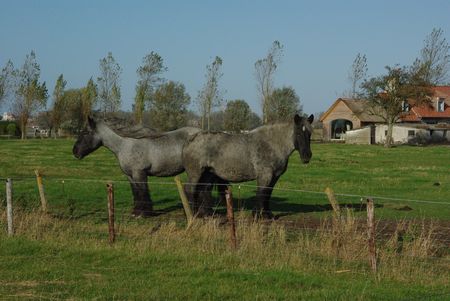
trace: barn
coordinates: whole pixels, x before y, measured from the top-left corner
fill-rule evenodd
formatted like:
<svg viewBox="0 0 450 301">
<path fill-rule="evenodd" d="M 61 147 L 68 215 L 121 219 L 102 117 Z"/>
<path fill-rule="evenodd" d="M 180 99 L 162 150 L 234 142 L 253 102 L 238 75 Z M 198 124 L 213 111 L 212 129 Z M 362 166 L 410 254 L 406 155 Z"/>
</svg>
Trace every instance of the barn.
<svg viewBox="0 0 450 301">
<path fill-rule="evenodd" d="M 344 98 L 338 98 L 322 116 L 320 120 L 323 124 L 323 134 L 324 140 L 332 141 L 343 140 L 349 143 L 362 143 L 366 144 L 383 143 L 386 136 L 386 126 L 382 118 L 369 114 L 367 110 L 367 100 Z M 414 100 L 403 103 L 402 108 L 404 112 L 400 117 L 394 128 L 393 139 L 398 143 L 405 143 L 418 138 L 431 140 L 435 139 L 450 140 L 450 86 L 437 86 L 433 88 L 433 95 L 428 103 L 420 106 L 414 105 Z"/>
</svg>

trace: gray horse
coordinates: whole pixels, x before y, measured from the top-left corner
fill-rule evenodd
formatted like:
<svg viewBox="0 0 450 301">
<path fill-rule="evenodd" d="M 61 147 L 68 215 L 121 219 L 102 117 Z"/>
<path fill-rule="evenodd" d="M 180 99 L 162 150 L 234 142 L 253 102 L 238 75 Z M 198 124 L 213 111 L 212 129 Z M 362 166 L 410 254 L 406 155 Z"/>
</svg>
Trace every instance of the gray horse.
<svg viewBox="0 0 450 301">
<path fill-rule="evenodd" d="M 117 133 L 103 121 L 96 121 L 92 118 L 88 118 L 88 125 L 87 130 L 80 135 L 73 147 L 73 153 L 76 158 L 81 159 L 94 151 L 100 147 L 104 146 L 114 153 L 124 174 L 126 174 L 130 182 L 134 200 L 134 205 L 133 214 L 136 216 L 150 216 L 154 214 L 152 203 L 148 189 L 147 176 L 167 177 L 176 175 L 182 173 L 184 170 L 181 159 L 182 148 L 188 137 L 200 131 L 198 128 L 188 127 L 181 128 L 170 132 L 155 134 L 151 131 L 145 132 L 143 137 L 138 139 L 129 137 L 123 137 Z M 143 130 L 138 130 L 139 136 Z"/>
<path fill-rule="evenodd" d="M 190 187 L 189 196 L 198 215 L 209 214 L 211 183 L 243 182 L 253 180 L 257 180 L 257 198 L 259 208 L 255 209 L 255 213 L 266 218 L 272 218 L 269 202 L 274 185 L 287 168 L 289 158 L 294 150 L 298 150 L 303 163 L 308 163 L 312 156 L 310 141 L 312 130 L 313 114 L 306 118 L 295 115 L 292 122 L 262 126 L 246 134 L 208 133 L 198 133 L 190 138 L 183 148 L 182 157 L 183 164 L 188 175 Z"/>
</svg>

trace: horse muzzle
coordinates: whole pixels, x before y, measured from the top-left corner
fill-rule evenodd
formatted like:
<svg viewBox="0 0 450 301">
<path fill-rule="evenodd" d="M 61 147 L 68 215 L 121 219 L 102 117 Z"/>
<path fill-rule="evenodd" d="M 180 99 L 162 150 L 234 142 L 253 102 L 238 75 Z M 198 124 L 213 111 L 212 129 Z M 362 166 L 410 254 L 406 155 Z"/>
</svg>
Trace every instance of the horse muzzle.
<svg viewBox="0 0 450 301">
<path fill-rule="evenodd" d="M 81 153 L 78 148 L 74 147 L 72 151 L 73 154 L 75 158 L 80 159 L 82 159 L 84 157 Z"/>
</svg>

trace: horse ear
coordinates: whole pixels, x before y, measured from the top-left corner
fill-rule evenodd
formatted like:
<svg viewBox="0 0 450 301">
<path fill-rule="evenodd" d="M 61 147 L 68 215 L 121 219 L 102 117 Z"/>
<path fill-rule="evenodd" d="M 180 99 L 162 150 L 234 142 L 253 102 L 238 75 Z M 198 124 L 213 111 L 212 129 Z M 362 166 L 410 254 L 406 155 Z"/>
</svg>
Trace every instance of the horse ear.
<svg viewBox="0 0 450 301">
<path fill-rule="evenodd" d="M 300 117 L 297 113 L 294 117 L 294 120 L 295 124 L 299 125 L 301 123 L 302 117 Z"/>
<path fill-rule="evenodd" d="M 314 119 L 314 115 L 312 114 L 308 117 L 308 121 L 311 125 L 313 123 Z"/>
<path fill-rule="evenodd" d="M 88 116 L 88 122 L 89 126 L 93 131 L 96 127 L 96 123 L 94 119 L 90 116 Z"/>
</svg>

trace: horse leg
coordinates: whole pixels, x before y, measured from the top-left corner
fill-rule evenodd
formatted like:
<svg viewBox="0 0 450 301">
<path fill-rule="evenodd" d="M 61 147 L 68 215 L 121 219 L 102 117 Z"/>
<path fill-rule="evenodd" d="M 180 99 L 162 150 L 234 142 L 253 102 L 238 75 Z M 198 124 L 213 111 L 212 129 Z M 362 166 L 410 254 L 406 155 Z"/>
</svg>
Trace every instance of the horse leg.
<svg viewBox="0 0 450 301">
<path fill-rule="evenodd" d="M 201 185 L 200 183 L 198 202 L 198 210 L 197 214 L 199 217 L 203 217 L 212 215 L 213 212 L 212 207 L 212 195 L 211 195 L 213 187 L 213 183 L 202 183 Z"/>
<path fill-rule="evenodd" d="M 149 192 L 147 181 L 147 176 L 144 174 L 140 174 L 129 178 L 130 183 L 133 194 L 134 200 L 134 208 L 132 214 L 135 216 L 141 216 L 145 217 L 153 215 L 153 207 Z"/>
<path fill-rule="evenodd" d="M 184 184 L 184 190 L 188 199 L 192 211 L 194 215 L 196 215 L 198 211 L 198 207 L 199 201 L 198 203 L 199 195 L 199 182 L 200 176 L 193 172 L 188 172 L 188 182 Z"/>
<path fill-rule="evenodd" d="M 226 204 L 226 196 L 225 198 L 227 187 L 228 189 L 229 182 L 221 179 L 222 178 L 217 178 L 215 182 L 215 183 L 217 186 L 218 193 L 219 197 L 219 202 L 222 204 Z"/>
<path fill-rule="evenodd" d="M 273 214 L 270 208 L 270 200 L 273 188 L 279 177 L 273 177 L 270 179 L 258 179 L 257 183 L 258 187 L 256 197 L 257 197 L 258 207 L 256 213 L 254 209 L 253 215 L 259 216 L 265 219 L 273 219 Z"/>
<path fill-rule="evenodd" d="M 199 192 L 198 197 L 198 210 L 197 215 L 201 217 L 204 216 L 208 216 L 212 215 L 213 211 L 212 209 L 213 205 L 212 198 L 212 190 L 217 177 L 213 174 L 205 170 L 200 178 L 200 182 L 197 187 Z"/>
</svg>

